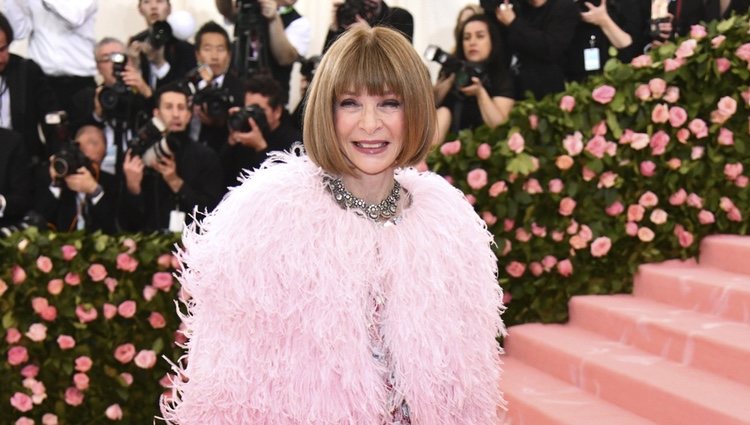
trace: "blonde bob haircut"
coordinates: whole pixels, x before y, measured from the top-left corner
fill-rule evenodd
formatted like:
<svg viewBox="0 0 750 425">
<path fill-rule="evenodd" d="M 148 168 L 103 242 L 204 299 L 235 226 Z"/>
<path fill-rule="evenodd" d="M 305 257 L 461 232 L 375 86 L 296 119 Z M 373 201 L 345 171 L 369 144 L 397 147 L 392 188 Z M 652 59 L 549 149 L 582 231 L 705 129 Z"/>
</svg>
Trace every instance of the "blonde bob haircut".
<svg viewBox="0 0 750 425">
<path fill-rule="evenodd" d="M 436 134 L 436 115 L 431 80 L 426 66 L 407 39 L 397 31 L 384 27 L 371 27 L 357 23 L 335 41 L 322 59 L 309 88 L 305 109 L 303 139 L 306 152 L 311 160 L 332 175 L 355 175 L 355 168 L 343 152 L 342 142 L 338 140 L 334 125 L 334 109 L 337 98 L 347 92 L 362 93 L 379 96 L 391 93 L 400 97 L 404 110 L 404 128 L 402 149 L 396 159 L 396 167 L 414 166 L 425 157 Z"/>
</svg>

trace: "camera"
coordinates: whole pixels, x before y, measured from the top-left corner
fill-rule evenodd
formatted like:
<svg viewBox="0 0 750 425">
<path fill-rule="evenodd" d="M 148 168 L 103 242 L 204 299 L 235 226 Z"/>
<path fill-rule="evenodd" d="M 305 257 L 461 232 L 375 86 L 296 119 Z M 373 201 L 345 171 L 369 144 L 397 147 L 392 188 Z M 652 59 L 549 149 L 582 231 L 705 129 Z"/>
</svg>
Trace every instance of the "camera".
<svg viewBox="0 0 750 425">
<path fill-rule="evenodd" d="M 229 116 L 228 123 L 230 130 L 244 133 L 252 131 L 252 129 L 248 121 L 249 118 L 252 118 L 258 126 L 265 138 L 270 132 L 270 128 L 266 118 L 265 111 L 257 104 L 252 104 L 245 107 L 236 113 Z"/>
<path fill-rule="evenodd" d="M 454 86 L 456 89 L 468 86 L 472 84 L 472 77 L 478 77 L 485 85 L 488 81 L 488 76 L 486 66 L 481 63 L 465 61 L 459 59 L 434 45 L 429 45 L 426 49 L 424 55 L 425 59 L 436 62 L 442 65 L 445 73 L 449 74 L 455 74 L 455 79 Z"/>
<path fill-rule="evenodd" d="M 101 105 L 105 119 L 117 118 L 122 119 L 126 119 L 128 115 L 128 109 L 131 99 L 132 93 L 124 81 L 122 75 L 127 62 L 126 56 L 122 53 L 113 53 L 109 56 L 113 64 L 113 73 L 116 80 L 115 85 L 103 87 L 98 96 L 98 99 Z"/>
<path fill-rule="evenodd" d="M 236 24 L 237 28 L 245 29 L 254 28 L 265 21 L 265 19 L 262 15 L 261 11 L 261 7 L 258 0 L 237 0 L 237 4 L 238 12 Z"/>
<path fill-rule="evenodd" d="M 0 227 L 0 238 L 7 238 L 16 232 L 22 231 L 31 227 L 36 227 L 40 229 L 47 229 L 47 221 L 42 215 L 35 211 L 29 211 L 22 219 L 15 223 L 4 227 Z"/>
<path fill-rule="evenodd" d="M 152 167 L 162 159 L 168 157 L 172 157 L 172 153 L 177 149 L 179 143 L 178 139 L 165 134 L 166 126 L 162 121 L 155 117 L 137 130 L 136 135 L 128 142 L 128 146 L 132 154 L 140 156 L 145 166 Z"/>
<path fill-rule="evenodd" d="M 230 94 L 226 88 L 219 88 L 208 86 L 195 93 L 193 100 L 193 105 L 200 105 L 204 112 L 211 117 L 215 117 L 226 118 L 228 109 L 234 104 L 234 97 Z"/>
<path fill-rule="evenodd" d="M 347 27 L 356 22 L 356 18 L 358 15 L 363 18 L 370 22 L 375 11 L 376 7 L 364 0 L 347 0 L 336 9 L 336 19 L 339 27 Z"/>
<path fill-rule="evenodd" d="M 649 25 L 649 36 L 654 40 L 666 41 L 671 35 L 664 36 L 659 29 L 659 24 L 671 22 L 671 19 L 668 12 L 669 0 L 653 0 L 651 7 L 651 15 Z"/>
<path fill-rule="evenodd" d="M 149 30 L 148 37 L 148 41 L 153 49 L 158 49 L 164 46 L 168 41 L 172 39 L 173 34 L 172 29 L 169 23 L 165 21 L 155 21 Z"/>
<path fill-rule="evenodd" d="M 62 145 L 59 151 L 52 157 L 52 167 L 59 178 L 62 178 L 76 173 L 80 167 L 85 167 L 91 169 L 91 161 L 85 156 L 76 142 L 69 142 Z"/>
<path fill-rule="evenodd" d="M 305 77 L 308 82 L 311 82 L 318 67 L 320 63 L 321 59 L 321 55 L 316 55 L 309 58 L 305 58 L 301 57 L 297 60 L 301 63 L 300 70 L 300 74 Z"/>
</svg>

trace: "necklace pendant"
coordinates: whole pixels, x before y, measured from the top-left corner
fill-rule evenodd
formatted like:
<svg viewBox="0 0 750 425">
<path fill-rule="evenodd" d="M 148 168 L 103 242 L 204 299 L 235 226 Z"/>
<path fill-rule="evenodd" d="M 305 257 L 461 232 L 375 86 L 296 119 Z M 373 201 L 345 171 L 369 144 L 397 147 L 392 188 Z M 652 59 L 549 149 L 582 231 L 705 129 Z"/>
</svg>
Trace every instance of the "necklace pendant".
<svg viewBox="0 0 750 425">
<path fill-rule="evenodd" d="M 342 208 L 359 210 L 361 214 L 374 221 L 388 221 L 397 213 L 397 204 L 400 197 L 400 191 L 401 187 L 398 181 L 394 181 L 394 185 L 389 194 L 384 200 L 376 204 L 368 204 L 362 199 L 355 196 L 345 188 L 340 178 L 334 179 L 327 177 L 323 178 L 335 200 Z"/>
</svg>

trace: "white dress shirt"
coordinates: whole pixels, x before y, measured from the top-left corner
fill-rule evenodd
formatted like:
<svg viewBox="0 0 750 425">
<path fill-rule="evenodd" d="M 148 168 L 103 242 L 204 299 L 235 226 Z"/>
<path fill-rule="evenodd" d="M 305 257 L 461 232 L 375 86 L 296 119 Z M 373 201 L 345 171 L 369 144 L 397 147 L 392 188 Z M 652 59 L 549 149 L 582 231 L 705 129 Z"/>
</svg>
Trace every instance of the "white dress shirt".
<svg viewBox="0 0 750 425">
<path fill-rule="evenodd" d="M 10 97 L 9 88 L 7 84 L 6 78 L 4 76 L 0 76 L 0 128 L 12 129 L 10 102 Z"/>
<path fill-rule="evenodd" d="M 53 76 L 75 76 L 90 77 L 96 74 L 94 51 L 96 41 L 94 29 L 94 22 L 97 9 L 97 0 L 6 0 L 6 16 L 12 25 L 16 39 L 29 38 L 29 57 L 40 65 L 45 74 Z"/>
</svg>

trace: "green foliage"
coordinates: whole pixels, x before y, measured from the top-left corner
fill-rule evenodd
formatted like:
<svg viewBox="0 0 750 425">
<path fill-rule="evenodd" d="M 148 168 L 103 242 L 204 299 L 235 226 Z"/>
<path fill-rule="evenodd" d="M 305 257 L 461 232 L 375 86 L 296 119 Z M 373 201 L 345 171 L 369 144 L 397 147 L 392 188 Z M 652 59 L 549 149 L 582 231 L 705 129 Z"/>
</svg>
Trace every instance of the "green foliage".
<svg viewBox="0 0 750 425">
<path fill-rule="evenodd" d="M 750 133 L 750 51 L 748 17 L 744 16 L 709 24 L 706 37 L 687 38 L 662 46 L 626 65 L 612 58 L 602 72 L 585 83 L 568 85 L 565 92 L 537 100 L 517 103 L 507 123 L 494 129 L 484 127 L 458 134 L 459 152 L 454 154 L 445 144 L 428 157 L 429 166 L 464 191 L 495 236 L 500 269 L 499 283 L 505 290 L 508 309 L 504 317 L 508 325 L 532 321 L 557 322 L 567 320 L 567 302 L 572 295 L 629 292 L 638 264 L 697 255 L 701 238 L 714 233 L 746 234 L 750 195 L 748 176 Z M 523 150 L 509 148 L 509 140 L 516 132 L 523 137 Z M 485 169 L 488 183 L 467 177 L 470 170 Z"/>
</svg>

